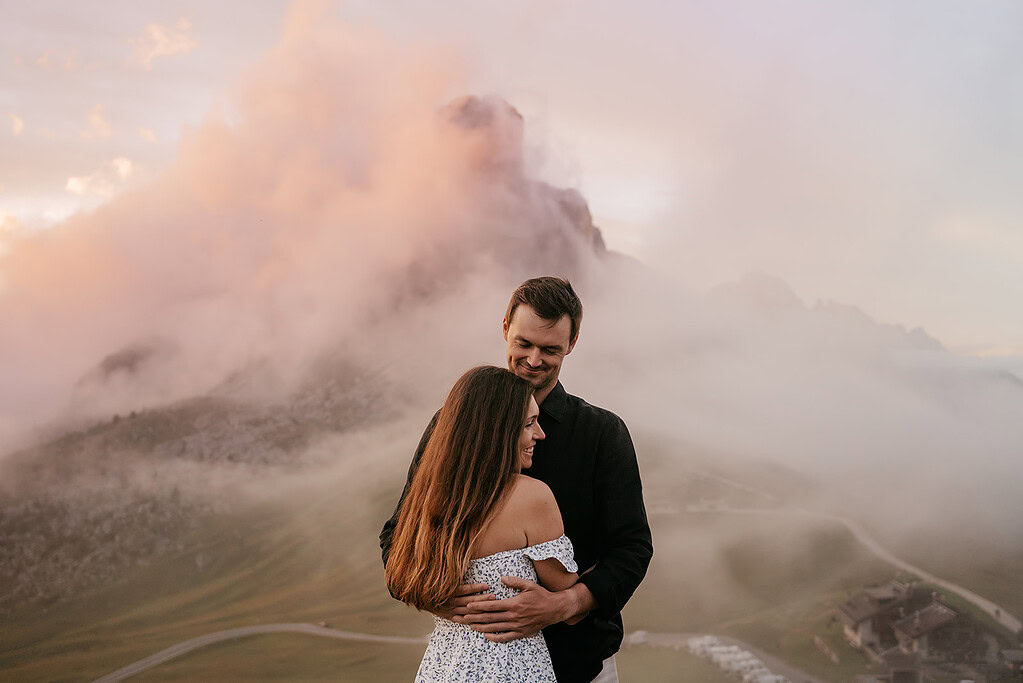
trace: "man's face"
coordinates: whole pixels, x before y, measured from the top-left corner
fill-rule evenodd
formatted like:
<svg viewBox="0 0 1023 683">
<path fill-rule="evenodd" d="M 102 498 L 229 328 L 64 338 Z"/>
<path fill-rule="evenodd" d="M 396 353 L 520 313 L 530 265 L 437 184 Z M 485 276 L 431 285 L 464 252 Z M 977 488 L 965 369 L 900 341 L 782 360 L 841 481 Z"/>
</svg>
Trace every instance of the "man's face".
<svg viewBox="0 0 1023 683">
<path fill-rule="evenodd" d="M 509 370 L 531 383 L 538 392 L 553 386 L 557 380 L 564 357 L 570 353 L 576 341 L 571 339 L 571 320 L 567 314 L 554 322 L 541 318 L 529 305 L 521 304 L 514 310 L 511 321 L 505 320 L 503 324 L 504 337 L 507 342 L 507 359 Z"/>
</svg>

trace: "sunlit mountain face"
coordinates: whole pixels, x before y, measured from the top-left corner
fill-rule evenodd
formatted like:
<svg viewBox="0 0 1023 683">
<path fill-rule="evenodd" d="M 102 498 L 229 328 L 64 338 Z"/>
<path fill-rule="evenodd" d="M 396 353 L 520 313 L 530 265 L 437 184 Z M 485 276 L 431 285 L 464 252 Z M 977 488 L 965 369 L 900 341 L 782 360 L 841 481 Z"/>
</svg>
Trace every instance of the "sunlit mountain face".
<svg viewBox="0 0 1023 683">
<path fill-rule="evenodd" d="M 730 635 L 828 681 L 870 671 L 829 618 L 865 585 L 913 578 L 864 542 L 864 537 L 928 572 L 958 582 L 1018 616 L 1023 552 L 1018 447 L 1023 441 L 1023 381 L 1005 367 L 955 353 L 922 329 L 877 323 L 868 311 L 834 302 L 808 304 L 784 280 L 757 272 L 704 294 L 681 287 L 672 276 L 607 248 L 583 194 L 539 179 L 524 141 L 530 121 L 500 97 L 452 96 L 438 66 L 335 29 L 298 23 L 252 72 L 229 109 L 187 133 L 172 167 L 153 181 L 40 233 L 16 235 L 0 263 L 6 285 L 0 294 L 0 426 L 4 447 L 0 466 L 0 667 L 28 680 L 78 673 L 94 678 L 187 638 L 239 625 L 322 621 L 344 631 L 421 636 L 430 621 L 392 602 L 383 587 L 375 536 L 396 500 L 420 432 L 456 377 L 473 364 L 505 362 L 500 327 L 509 292 L 523 279 L 544 273 L 571 277 L 586 307 L 581 336 L 561 375 L 568 390 L 623 416 L 636 440 L 656 546 L 654 565 L 625 615 L 629 631 Z M 409 677 L 422 650 L 319 650 L 305 641 L 278 646 L 238 645 L 165 671 L 167 677 L 251 676 L 244 664 L 291 656 L 294 677 L 316 677 L 318 662 L 361 678 Z M 653 667 L 697 667 L 700 661 L 670 647 L 633 665 L 638 680 L 656 680 Z M 806 653 L 814 635 L 826 639 L 844 664 Z M 994 632 L 999 645 L 1011 645 L 1011 634 Z"/>
</svg>

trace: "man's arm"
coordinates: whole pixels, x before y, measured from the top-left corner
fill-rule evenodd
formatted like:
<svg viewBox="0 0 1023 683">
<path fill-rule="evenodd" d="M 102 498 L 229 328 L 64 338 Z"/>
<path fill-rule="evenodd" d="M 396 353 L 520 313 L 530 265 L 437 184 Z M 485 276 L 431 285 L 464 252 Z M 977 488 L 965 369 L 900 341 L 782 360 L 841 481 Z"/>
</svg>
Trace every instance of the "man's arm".
<svg viewBox="0 0 1023 683">
<path fill-rule="evenodd" d="M 452 620 L 457 623 L 471 625 L 474 630 L 484 633 L 486 638 L 494 642 L 505 642 L 534 635 L 547 626 L 564 621 L 572 625 L 595 606 L 592 595 L 584 584 L 578 583 L 567 589 L 555 592 L 549 591 L 539 584 L 519 577 L 502 577 L 503 584 L 521 591 L 518 595 L 497 602 L 491 595 L 489 600 L 481 601 L 477 597 L 467 604 L 466 608 L 456 611 Z"/>
<path fill-rule="evenodd" d="M 599 501 L 597 526 L 603 542 L 598 564 L 578 581 L 590 591 L 596 616 L 606 619 L 621 611 L 644 577 L 653 554 L 652 539 L 642 494 L 642 485 L 633 442 L 626 426 L 618 417 L 613 415 L 598 443 L 597 466 L 595 472 L 595 498 Z"/>
</svg>

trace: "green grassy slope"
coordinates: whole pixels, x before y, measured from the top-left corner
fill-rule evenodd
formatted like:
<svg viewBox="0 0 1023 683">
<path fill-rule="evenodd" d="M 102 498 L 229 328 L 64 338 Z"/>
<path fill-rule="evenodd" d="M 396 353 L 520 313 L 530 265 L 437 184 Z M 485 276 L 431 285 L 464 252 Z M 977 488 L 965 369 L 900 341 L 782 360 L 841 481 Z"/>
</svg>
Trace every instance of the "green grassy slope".
<svg viewBox="0 0 1023 683">
<path fill-rule="evenodd" d="M 153 566 L 140 569 L 113 586 L 46 609 L 22 610 L 0 625 L 0 672 L 14 680 L 91 679 L 196 635 L 243 625 L 282 622 L 327 622 L 338 629 L 387 634 L 422 635 L 430 630 L 431 619 L 391 600 L 384 589 L 376 533 L 391 501 L 377 495 L 375 504 L 349 507 L 355 493 L 340 486 L 307 489 L 292 502 L 247 506 L 233 515 L 218 517 L 184 542 L 187 549 Z M 359 501 L 374 499 L 360 493 Z M 196 558 L 205 558 L 200 569 Z"/>
</svg>

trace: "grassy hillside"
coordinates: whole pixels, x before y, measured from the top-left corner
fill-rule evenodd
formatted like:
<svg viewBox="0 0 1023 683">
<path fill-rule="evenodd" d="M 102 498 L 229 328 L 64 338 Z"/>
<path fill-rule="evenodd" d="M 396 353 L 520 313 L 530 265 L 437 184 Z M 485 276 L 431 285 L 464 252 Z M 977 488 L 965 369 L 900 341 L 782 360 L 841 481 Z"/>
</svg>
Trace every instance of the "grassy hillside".
<svg viewBox="0 0 1023 683">
<path fill-rule="evenodd" d="M 430 619 L 391 600 L 384 589 L 375 535 L 391 501 L 377 495 L 377 505 L 349 507 L 353 490 L 334 486 L 309 489 L 286 504 L 280 502 L 246 506 L 233 514 L 210 518 L 202 529 L 181 540 L 186 549 L 150 566 L 131 572 L 116 584 L 49 608 L 33 608 L 15 613 L 0 626 L 0 670 L 18 680 L 94 678 L 175 643 L 203 633 L 249 624 L 323 620 L 340 629 L 374 633 L 420 635 L 429 631 Z"/>
<path fill-rule="evenodd" d="M 191 520 L 171 551 L 156 561 L 126 567 L 118 581 L 63 602 L 19 609 L 0 622 L 0 680 L 90 680 L 191 637 L 239 626 L 285 622 L 326 622 L 337 629 L 392 635 L 425 635 L 431 628 L 431 618 L 393 601 L 384 590 L 377 540 L 378 529 L 393 505 L 400 479 L 389 475 L 384 483 L 361 473 L 265 482 L 259 502 L 245 503 L 242 491 L 220 490 L 231 511 L 207 512 Z M 685 500 L 675 510 L 651 515 L 656 553 L 647 578 L 625 611 L 627 631 L 715 633 L 735 636 L 825 680 L 845 681 L 869 668 L 860 656 L 844 645 L 831 618 L 834 606 L 864 585 L 891 578 L 893 570 L 874 559 L 841 526 L 805 517 L 684 511 Z M 410 678 L 421 656 L 422 646 L 359 644 L 294 634 L 273 634 L 218 644 L 164 664 L 140 677 L 144 680 L 190 680 L 212 676 L 223 679 L 270 680 L 291 679 L 402 680 Z M 622 651 L 621 670 L 627 680 L 725 680 L 714 667 L 683 652 L 633 646 Z M 825 659 L 810 643 L 814 634 L 823 637 L 842 657 L 838 666 Z"/>
<path fill-rule="evenodd" d="M 89 680 L 193 636 L 237 626 L 282 622 L 326 622 L 338 629 L 384 634 L 423 635 L 431 628 L 430 618 L 394 602 L 384 591 L 376 534 L 394 499 L 390 487 L 373 492 L 332 480 L 288 491 L 287 500 L 240 507 L 235 513 L 212 518 L 182 542 L 186 549 L 159 563 L 130 572 L 116 584 L 51 608 L 18 613 L 0 627 L 0 671 L 12 680 Z M 881 571 L 836 532 L 793 527 L 791 520 L 701 514 L 654 518 L 657 553 L 648 578 L 630 604 L 626 617 L 628 628 L 658 631 L 720 631 L 739 618 L 774 619 L 773 612 L 816 595 L 854 586 Z M 197 651 L 151 671 L 150 678 L 194 679 L 202 670 L 231 678 L 326 677 L 342 672 L 349 680 L 403 678 L 399 671 L 414 671 L 422 650 L 415 646 L 356 645 L 301 635 L 282 634 L 253 637 Z M 623 653 L 623 669 L 659 671 L 678 667 L 700 669 L 706 664 L 687 655 L 646 649 Z M 784 654 L 769 638 L 756 638 L 757 645 Z M 694 680 L 718 680 L 710 668 Z M 726 539 L 722 547 L 711 549 L 707 539 Z"/>
</svg>

